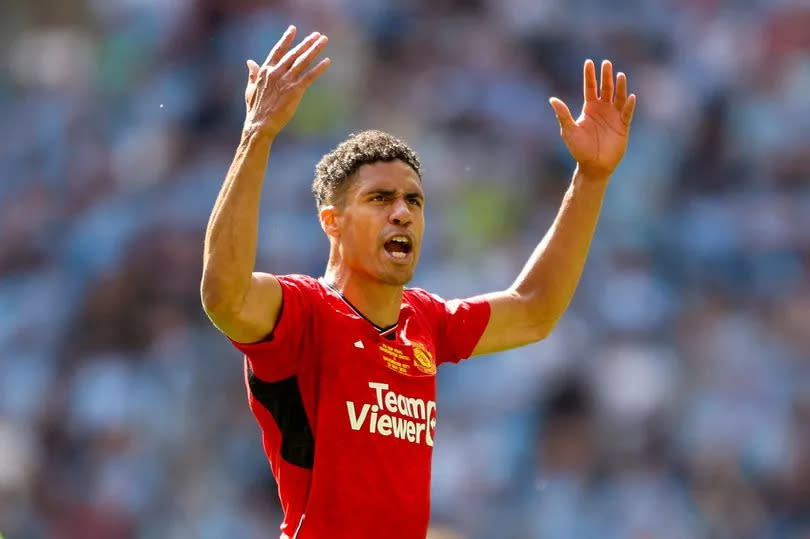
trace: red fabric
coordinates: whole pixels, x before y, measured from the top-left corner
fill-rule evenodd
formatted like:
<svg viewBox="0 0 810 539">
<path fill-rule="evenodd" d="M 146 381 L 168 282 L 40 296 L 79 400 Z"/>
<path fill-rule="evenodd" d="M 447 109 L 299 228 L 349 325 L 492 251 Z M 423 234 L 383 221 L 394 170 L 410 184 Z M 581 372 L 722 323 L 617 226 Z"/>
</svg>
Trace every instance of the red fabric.
<svg viewBox="0 0 810 539">
<path fill-rule="evenodd" d="M 405 289 L 395 340 L 389 340 L 323 282 L 304 275 L 279 276 L 283 294 L 282 311 L 271 338 L 256 344 L 233 344 L 246 354 L 246 364 L 260 380 L 271 382 L 295 376 L 314 439 L 314 464 L 311 470 L 290 464 L 280 456 L 281 434 L 273 416 L 248 391 L 250 406 L 261 428 L 265 452 L 279 487 L 279 493 L 285 514 L 282 537 L 313 538 L 424 538 L 427 532 L 430 508 L 430 470 L 435 423 L 435 366 L 469 357 L 487 325 L 491 308 L 485 300 L 447 302 L 420 289 Z"/>
</svg>

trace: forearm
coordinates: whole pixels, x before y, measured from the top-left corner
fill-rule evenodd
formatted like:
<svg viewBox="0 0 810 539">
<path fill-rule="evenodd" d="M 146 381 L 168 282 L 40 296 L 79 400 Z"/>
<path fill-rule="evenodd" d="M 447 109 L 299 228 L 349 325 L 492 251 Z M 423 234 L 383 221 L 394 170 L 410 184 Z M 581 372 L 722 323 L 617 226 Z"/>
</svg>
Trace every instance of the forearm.
<svg viewBox="0 0 810 539">
<path fill-rule="evenodd" d="M 203 273 L 201 285 L 201 295 L 206 310 L 233 309 L 241 305 L 249 289 L 255 262 L 258 237 L 258 225 L 261 191 L 272 139 L 244 131 L 234 158 L 218 196 L 209 220 L 205 236 Z"/>
<path fill-rule="evenodd" d="M 607 178 L 597 178 L 587 177 L 578 166 L 553 224 L 535 250 L 511 288 L 526 300 L 532 317 L 550 330 L 569 305 L 581 276 L 598 219 L 606 188 L 608 183 Z"/>
</svg>

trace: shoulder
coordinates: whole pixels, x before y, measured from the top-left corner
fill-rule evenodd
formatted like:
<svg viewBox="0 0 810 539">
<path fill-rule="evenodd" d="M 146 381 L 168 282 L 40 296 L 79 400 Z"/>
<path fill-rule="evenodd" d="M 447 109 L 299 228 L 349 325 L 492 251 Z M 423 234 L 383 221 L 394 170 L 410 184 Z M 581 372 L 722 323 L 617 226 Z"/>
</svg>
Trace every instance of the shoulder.
<svg viewBox="0 0 810 539">
<path fill-rule="evenodd" d="M 276 275 L 276 278 L 285 285 L 303 289 L 316 290 L 321 287 L 318 279 L 309 275 L 299 274 L 287 274 L 283 275 Z"/>
<path fill-rule="evenodd" d="M 462 300 L 458 299 L 446 300 L 439 295 L 417 288 L 404 290 L 404 299 L 424 322 L 434 329 L 437 363 L 456 362 L 470 356 L 488 323 L 490 311 L 489 305 L 485 298 L 481 296 Z"/>
<path fill-rule="evenodd" d="M 403 298 L 404 302 L 420 315 L 435 318 L 439 316 L 444 312 L 447 301 L 439 295 L 420 288 L 406 288 L 403 292 Z"/>
<path fill-rule="evenodd" d="M 418 306 L 434 305 L 438 303 L 443 303 L 444 299 L 439 296 L 421 288 L 405 288 L 403 291 L 403 297 L 406 303 Z"/>
<path fill-rule="evenodd" d="M 327 294 L 325 287 L 317 278 L 308 275 L 298 274 L 287 274 L 285 275 L 277 275 L 276 277 L 283 291 L 285 296 L 290 295 L 306 296 L 313 299 L 318 298 L 324 298 Z"/>
<path fill-rule="evenodd" d="M 275 275 L 281 290 L 281 298 L 279 319 L 283 319 L 285 314 L 295 313 L 294 316 L 309 316 L 320 311 L 320 307 L 323 303 L 328 302 L 325 286 L 321 284 L 317 278 L 308 275 L 298 274 L 286 274 L 284 275 Z"/>
<path fill-rule="evenodd" d="M 420 288 L 405 288 L 403 295 L 407 302 L 416 308 L 420 308 L 443 312 L 455 312 L 464 301 L 457 299 L 448 300 L 439 295 Z"/>
</svg>

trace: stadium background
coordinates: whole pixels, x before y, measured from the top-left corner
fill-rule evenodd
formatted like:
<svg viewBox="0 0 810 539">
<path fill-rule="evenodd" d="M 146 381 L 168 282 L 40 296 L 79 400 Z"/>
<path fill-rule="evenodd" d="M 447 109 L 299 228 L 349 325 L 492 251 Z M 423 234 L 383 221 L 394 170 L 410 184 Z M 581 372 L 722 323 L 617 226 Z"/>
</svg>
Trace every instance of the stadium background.
<svg viewBox="0 0 810 539">
<path fill-rule="evenodd" d="M 239 355 L 206 321 L 197 297 L 204 226 L 236 144 L 242 120 L 246 57 L 262 59 L 288 23 L 329 34 L 333 67 L 311 90 L 274 149 L 262 204 L 260 270 L 321 274 L 327 245 L 317 224 L 309 188 L 316 160 L 350 132 L 370 127 L 388 130 L 412 143 L 424 160 L 428 225 L 422 263 L 414 283 L 451 298 L 507 287 L 550 223 L 573 169 L 546 98 L 555 94 L 580 109 L 582 59 L 612 58 L 640 98 L 628 153 L 613 179 L 585 275 L 570 309 L 546 342 L 439 371 L 440 420 L 433 475 L 433 526 L 470 538 L 798 538 L 810 535 L 810 39 L 810 3 L 785 0 L 432 0 L 170 0 L 5 0 L 0 9 L 0 528 L 7 538 L 178 538 L 273 537 L 280 519 L 272 477 L 262 455 L 257 427 L 246 406 Z"/>
</svg>

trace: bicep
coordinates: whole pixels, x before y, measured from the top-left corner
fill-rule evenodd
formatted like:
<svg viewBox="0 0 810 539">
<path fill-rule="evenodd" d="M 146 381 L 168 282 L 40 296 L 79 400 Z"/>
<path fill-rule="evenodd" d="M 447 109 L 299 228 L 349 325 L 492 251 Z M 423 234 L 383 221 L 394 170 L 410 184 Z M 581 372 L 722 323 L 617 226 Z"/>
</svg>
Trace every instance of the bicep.
<svg viewBox="0 0 810 539">
<path fill-rule="evenodd" d="M 547 324 L 537 318 L 536 313 L 532 312 L 529 301 L 514 291 L 507 290 L 487 294 L 479 297 L 487 300 L 490 306 L 490 318 L 482 335 L 473 352 L 472 356 L 494 353 L 532 343 L 542 339 L 548 333 Z"/>
<path fill-rule="evenodd" d="M 273 331 L 281 309 L 282 301 L 282 290 L 278 279 L 272 274 L 253 272 L 250 287 L 240 308 L 217 316 L 212 316 L 212 320 L 217 327 L 232 340 L 242 343 L 253 343 L 266 338 Z"/>
</svg>

